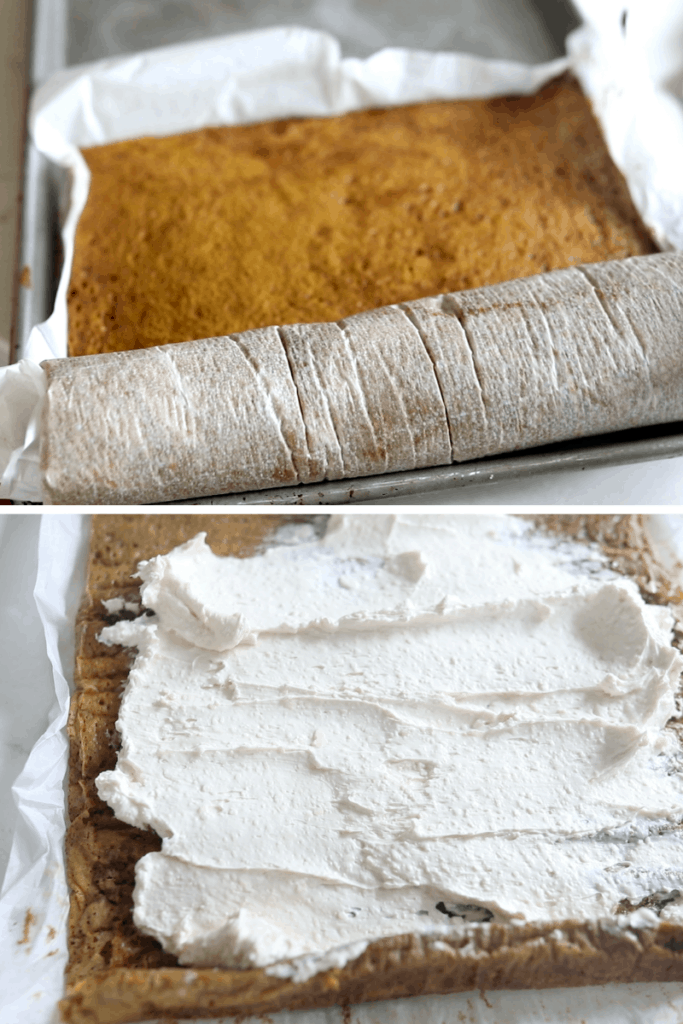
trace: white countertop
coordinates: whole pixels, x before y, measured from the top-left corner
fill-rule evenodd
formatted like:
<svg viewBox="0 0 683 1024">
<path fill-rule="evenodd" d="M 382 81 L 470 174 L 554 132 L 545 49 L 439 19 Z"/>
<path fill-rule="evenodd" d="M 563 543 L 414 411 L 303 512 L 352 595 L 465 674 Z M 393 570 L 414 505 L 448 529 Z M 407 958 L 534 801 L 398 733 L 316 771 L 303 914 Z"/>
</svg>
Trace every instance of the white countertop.
<svg viewBox="0 0 683 1024">
<path fill-rule="evenodd" d="M 22 768 L 30 750 L 47 725 L 47 713 L 53 693 L 52 677 L 41 622 L 32 596 L 36 578 L 40 515 L 0 515 L 0 647 L 3 663 L 0 690 L 0 879 L 4 874 L 16 818 L 16 810 L 11 794 L 11 787 Z"/>
</svg>

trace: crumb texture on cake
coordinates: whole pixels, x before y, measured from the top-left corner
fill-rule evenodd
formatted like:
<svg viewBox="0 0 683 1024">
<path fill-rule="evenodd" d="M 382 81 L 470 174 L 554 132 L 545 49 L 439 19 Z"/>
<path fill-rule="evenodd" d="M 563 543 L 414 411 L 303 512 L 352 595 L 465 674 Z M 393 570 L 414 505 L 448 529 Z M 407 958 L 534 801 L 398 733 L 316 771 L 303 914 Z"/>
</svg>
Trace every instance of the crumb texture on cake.
<svg viewBox="0 0 683 1024">
<path fill-rule="evenodd" d="M 245 126 L 210 128 L 182 135 L 131 140 L 88 149 L 84 152 L 92 177 L 88 202 L 78 224 L 69 295 L 69 353 L 75 355 L 139 348 L 239 332 L 268 325 L 338 320 L 357 312 L 438 293 L 473 288 L 577 264 L 656 252 L 631 200 L 625 180 L 611 161 L 596 121 L 575 80 L 566 74 L 529 97 L 423 103 L 411 106 L 355 112 L 328 119 L 288 119 Z"/>
<path fill-rule="evenodd" d="M 160 848 L 158 837 L 118 821 L 98 797 L 94 782 L 97 774 L 114 766 L 118 739 L 115 728 L 121 689 L 132 661 L 127 650 L 105 646 L 96 639 L 103 626 L 136 613 L 123 607 L 109 612 L 101 602 L 119 597 L 134 606 L 140 595 L 133 575 L 139 561 L 168 551 L 204 530 L 216 554 L 250 556 L 284 523 L 317 522 L 321 517 L 221 515 L 100 515 L 93 518 L 86 591 L 77 622 L 76 688 L 68 727 L 71 742 L 67 866 L 71 895 L 67 992 L 59 1008 L 68 1024 L 119 1024 L 171 1015 L 179 1017 L 261 1013 L 428 993 L 501 988 L 539 988 L 630 981 L 682 980 L 683 976 L 683 936 L 681 927 L 662 921 L 656 929 L 646 927 L 623 906 L 623 928 L 603 927 L 598 923 L 556 922 L 512 928 L 499 925 L 472 926 L 465 934 L 443 936 L 399 936 L 374 942 L 347 966 L 326 970 L 301 983 L 260 970 L 192 970 L 180 967 L 157 943 L 139 933 L 131 921 L 135 862 L 148 851 Z M 681 594 L 658 565 L 647 542 L 640 516 L 554 516 L 536 518 L 537 526 L 561 536 L 597 541 L 615 567 L 634 578 L 648 603 L 680 602 Z"/>
</svg>

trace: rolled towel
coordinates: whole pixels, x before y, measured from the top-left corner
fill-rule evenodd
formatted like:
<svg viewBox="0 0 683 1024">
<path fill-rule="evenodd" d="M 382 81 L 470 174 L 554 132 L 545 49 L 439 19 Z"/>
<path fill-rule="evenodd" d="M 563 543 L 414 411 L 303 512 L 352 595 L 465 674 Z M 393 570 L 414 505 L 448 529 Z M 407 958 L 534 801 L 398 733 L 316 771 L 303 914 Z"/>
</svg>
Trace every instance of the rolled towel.
<svg viewBox="0 0 683 1024">
<path fill-rule="evenodd" d="M 125 352 L 46 361 L 47 391 L 42 424 L 41 461 L 45 499 L 56 504 L 139 504 L 435 466 L 598 433 L 683 419 L 683 255 L 665 253 L 567 269 L 496 285 L 377 309 L 333 323 L 268 327 L 230 336 Z"/>
</svg>

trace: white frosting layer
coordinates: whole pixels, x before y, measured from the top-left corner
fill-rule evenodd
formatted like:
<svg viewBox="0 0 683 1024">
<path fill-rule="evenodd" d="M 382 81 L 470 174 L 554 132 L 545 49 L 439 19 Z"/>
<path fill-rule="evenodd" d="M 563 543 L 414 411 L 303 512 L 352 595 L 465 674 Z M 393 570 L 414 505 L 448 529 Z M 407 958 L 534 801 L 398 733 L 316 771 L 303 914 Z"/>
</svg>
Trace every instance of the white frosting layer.
<svg viewBox="0 0 683 1024">
<path fill-rule="evenodd" d="M 370 939 L 461 922 L 581 919 L 609 916 L 624 897 L 635 903 L 651 893 L 671 897 L 666 916 L 683 919 L 676 890 L 683 890 L 683 790 L 677 736 L 667 725 L 683 662 L 671 645 L 669 611 L 644 604 L 633 585 L 617 577 L 591 548 L 542 538 L 520 521 L 490 516 L 333 516 L 326 537 L 244 559 L 214 557 L 202 536 L 140 566 L 143 603 L 157 613 L 104 629 L 103 640 L 139 647 L 120 711 L 122 745 L 116 770 L 100 775 L 97 789 L 122 820 L 158 831 L 164 847 L 139 861 L 135 894 L 135 922 L 188 965 L 261 966 L 299 956 L 298 977 L 357 955 Z"/>
</svg>

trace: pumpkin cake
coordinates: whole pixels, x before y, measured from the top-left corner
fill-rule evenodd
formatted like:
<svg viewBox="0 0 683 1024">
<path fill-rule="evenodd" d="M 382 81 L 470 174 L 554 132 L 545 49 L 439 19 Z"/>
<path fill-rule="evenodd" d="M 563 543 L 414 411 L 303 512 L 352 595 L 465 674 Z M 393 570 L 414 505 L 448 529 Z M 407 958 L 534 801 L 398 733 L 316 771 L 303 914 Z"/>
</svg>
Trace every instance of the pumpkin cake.
<svg viewBox="0 0 683 1024">
<path fill-rule="evenodd" d="M 657 927 L 641 927 L 636 918 L 642 907 L 661 912 L 674 895 L 656 894 L 639 901 L 625 900 L 610 912 L 623 915 L 624 927 L 594 921 L 474 924 L 469 932 L 443 931 L 435 935 L 397 935 L 374 941 L 348 963 L 321 970 L 304 980 L 263 969 L 185 968 L 133 924 L 132 904 L 135 864 L 143 856 L 162 847 L 158 836 L 119 821 L 97 793 L 95 777 L 115 767 L 118 738 L 115 725 L 132 655 L 126 649 L 104 645 L 97 639 L 104 626 L 139 614 L 139 588 L 131 577 L 140 561 L 169 551 L 204 530 L 214 554 L 250 557 L 273 539 L 273 531 L 293 521 L 323 528 L 327 517 L 215 515 L 94 515 L 87 583 L 77 625 L 76 691 L 72 699 L 69 727 L 71 743 L 67 864 L 71 895 L 67 992 L 60 1009 L 69 1024 L 119 1024 L 167 1015 L 212 1017 L 227 1014 L 266 1014 L 282 1008 L 295 1009 L 427 993 L 493 988 L 538 988 L 626 981 L 680 980 L 683 976 L 683 928 L 664 913 Z M 560 559 L 569 539 L 599 544 L 607 571 L 631 578 L 647 605 L 679 603 L 680 595 L 653 555 L 639 516 L 535 516 L 542 544 L 560 544 Z M 583 573 L 596 572 L 596 554 L 590 554 Z M 415 561 L 395 566 L 395 572 L 416 569 Z M 674 630 L 674 646 L 680 646 L 680 634 Z M 679 729 L 674 719 L 666 728 Z"/>
<path fill-rule="evenodd" d="M 329 118 L 293 118 L 243 126 L 207 128 L 186 134 L 129 140 L 83 150 L 92 177 L 87 204 L 78 224 L 68 301 L 70 356 L 119 351 L 231 334 L 270 325 L 332 321 L 389 304 L 521 278 L 559 268 L 656 252 L 656 248 L 632 204 L 625 181 L 609 156 L 598 125 L 576 81 L 566 73 L 531 96 L 425 103 L 386 109 L 363 110 Z"/>
</svg>

